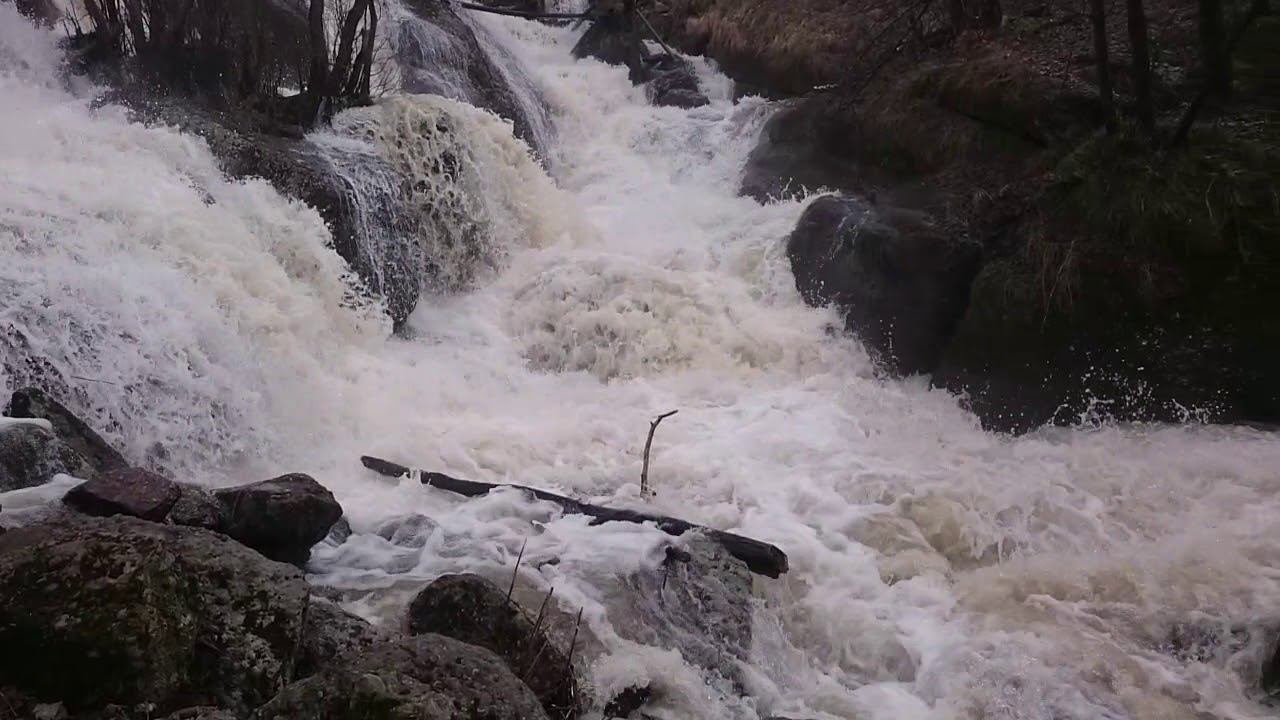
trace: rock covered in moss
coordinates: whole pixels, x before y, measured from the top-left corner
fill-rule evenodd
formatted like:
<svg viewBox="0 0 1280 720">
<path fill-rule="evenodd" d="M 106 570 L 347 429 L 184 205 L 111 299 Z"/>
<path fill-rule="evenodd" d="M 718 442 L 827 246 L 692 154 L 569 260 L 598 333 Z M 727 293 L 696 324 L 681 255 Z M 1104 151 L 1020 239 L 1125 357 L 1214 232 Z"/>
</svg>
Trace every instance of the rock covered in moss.
<svg viewBox="0 0 1280 720">
<path fill-rule="evenodd" d="M 158 714 L 202 702 L 242 713 L 268 700 L 290 674 L 309 592 L 298 569 L 275 563 L 226 538 L 201 529 L 162 525 L 127 517 L 89 518 L 67 515 L 49 522 L 13 530 L 0 537 L 0 647 L 0 684 L 10 684 L 43 701 L 62 701 L 72 710 L 152 702 Z"/>
<path fill-rule="evenodd" d="M 547 716 L 535 695 L 490 651 L 439 635 L 427 635 L 380 643 L 340 663 L 335 663 L 310 678 L 291 684 L 256 713 L 261 720 L 294 720 L 298 718 L 324 718 L 328 720 L 462 720 L 468 718 L 492 718 L 496 720 L 546 720 Z"/>
<path fill-rule="evenodd" d="M 534 691 L 549 716 L 559 718 L 576 716 L 578 692 L 566 653 L 547 635 L 545 626 L 539 627 L 507 596 L 506 592 L 487 579 L 473 574 L 458 574 L 439 577 L 416 596 L 409 607 L 409 631 L 414 634 L 436 633 L 491 650 L 503 659 L 506 665 Z"/>
<path fill-rule="evenodd" d="M 308 475 L 294 473 L 259 482 L 215 491 L 215 495 L 224 508 L 222 532 L 274 560 L 302 565 L 309 559 L 311 548 L 325 538 L 331 528 L 342 517 L 342 509 L 330 492 Z"/>
</svg>

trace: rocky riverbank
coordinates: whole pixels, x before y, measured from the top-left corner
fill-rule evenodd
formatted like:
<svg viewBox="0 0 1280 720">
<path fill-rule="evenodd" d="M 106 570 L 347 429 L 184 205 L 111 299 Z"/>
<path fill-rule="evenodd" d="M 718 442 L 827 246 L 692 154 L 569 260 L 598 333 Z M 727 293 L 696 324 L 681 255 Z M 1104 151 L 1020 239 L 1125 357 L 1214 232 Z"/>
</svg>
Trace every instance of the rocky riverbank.
<svg viewBox="0 0 1280 720">
<path fill-rule="evenodd" d="M 792 98 L 770 123 L 745 170 L 742 192 L 762 200 L 809 190 L 838 191 L 846 199 L 813 205 L 788 241 L 800 291 L 813 303 L 835 303 L 845 310 L 847 324 L 894 374 L 930 373 L 935 385 L 960 393 L 988 428 L 1019 431 L 1043 425 L 1113 420 L 1280 421 L 1280 329 L 1269 313 L 1280 297 L 1280 204 L 1273 190 L 1280 164 L 1280 137 L 1271 118 L 1280 97 L 1275 82 L 1280 18 L 1265 14 L 1248 27 L 1235 56 L 1235 95 L 1205 111 L 1185 147 L 1152 149 L 1132 125 L 1133 88 L 1123 6 L 1115 5 L 1108 20 L 1110 57 L 1122 116 L 1118 133 L 1103 135 L 1090 18 L 1075 7 L 1025 0 L 951 3 L 966 10 L 957 21 L 941 4 L 801 1 L 780 4 L 740 0 L 672 0 L 648 8 L 662 32 L 686 50 L 712 56 L 747 91 Z M 1157 123 L 1169 133 L 1204 82 L 1197 58 L 1196 13 L 1177 3 L 1148 0 L 1146 7 L 1153 48 Z"/>
<path fill-rule="evenodd" d="M 0 717 L 105 720 L 156 718 L 219 720 L 285 718 L 573 718 L 591 711 L 625 718 L 662 691 L 656 686 L 593 687 L 587 670 L 602 648 L 587 627 L 553 630 L 552 616 L 563 626 L 572 612 L 547 595 L 534 613 L 485 577 L 459 573 L 424 582 L 391 627 L 375 626 L 329 600 L 343 593 L 309 585 L 305 573 L 313 547 L 322 541 L 339 547 L 354 535 L 332 493 L 306 474 L 293 474 L 233 487 L 207 490 L 131 464 L 86 424 L 40 388 L 16 391 L 0 420 L 0 497 L 41 492 L 50 503 L 27 502 L 16 512 L 0 510 L 0 658 Z M 628 629 L 635 642 L 676 647 L 694 662 L 733 681 L 751 643 L 750 571 L 715 541 L 692 533 L 671 545 L 661 566 L 619 580 L 611 602 L 632 617 L 657 619 Z M 422 549 L 435 526 L 422 515 L 373 530 L 393 545 Z"/>
</svg>

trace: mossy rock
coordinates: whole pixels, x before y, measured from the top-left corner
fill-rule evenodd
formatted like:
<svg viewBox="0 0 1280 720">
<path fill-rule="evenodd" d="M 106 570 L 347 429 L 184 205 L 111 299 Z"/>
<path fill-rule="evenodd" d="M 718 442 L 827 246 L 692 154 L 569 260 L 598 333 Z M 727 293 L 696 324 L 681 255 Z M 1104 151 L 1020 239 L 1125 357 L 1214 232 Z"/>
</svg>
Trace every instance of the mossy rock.
<svg viewBox="0 0 1280 720">
<path fill-rule="evenodd" d="M 204 703 L 243 713 L 269 699 L 291 675 L 309 592 L 299 570 L 267 559 L 225 537 L 202 529 L 161 525 L 126 517 L 84 518 L 68 515 L 46 523 L 9 531 L 0 538 L 0 682 L 47 702 L 60 701 L 75 710 L 100 708 L 108 704 L 155 703 L 157 713 Z"/>
</svg>

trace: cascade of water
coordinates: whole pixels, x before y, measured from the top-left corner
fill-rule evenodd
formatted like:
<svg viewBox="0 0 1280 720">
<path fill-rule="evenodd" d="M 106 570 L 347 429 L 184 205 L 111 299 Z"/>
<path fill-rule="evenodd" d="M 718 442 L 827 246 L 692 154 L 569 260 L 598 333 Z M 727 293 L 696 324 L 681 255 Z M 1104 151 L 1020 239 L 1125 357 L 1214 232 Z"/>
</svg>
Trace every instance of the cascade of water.
<svg viewBox="0 0 1280 720">
<path fill-rule="evenodd" d="M 441 572 L 468 570 L 509 577 L 518 550 L 529 540 L 517 593 L 557 592 L 557 629 L 580 607 L 593 661 L 588 678 L 599 691 L 651 683 L 655 695 L 646 712 L 660 718 L 1012 718 L 1042 720 L 1256 718 L 1265 714 L 1251 691 L 1280 598 L 1280 440 L 1252 429 L 1169 426 L 1049 430 L 1015 439 L 985 434 L 951 397 L 916 381 L 882 380 L 832 312 L 803 305 L 780 246 L 803 204 L 759 204 L 735 195 L 738 173 L 770 108 L 758 99 L 732 103 L 725 78 L 698 64 L 712 104 L 695 110 L 651 107 L 622 69 L 569 58 L 573 30 L 493 17 L 477 21 L 546 91 L 557 121 L 549 178 L 494 116 L 440 98 L 398 98 L 339 117 L 332 134 L 317 138 L 363 203 L 366 223 L 392 222 L 366 236 L 368 253 L 384 252 L 401 222 L 443 224 L 421 257 L 468 290 L 420 303 L 403 338 L 351 303 L 347 272 L 317 214 L 258 181 L 228 182 L 200 141 L 165 128 L 144 128 L 62 86 L 55 35 L 33 29 L 0 3 L 0 358 L 0 386 L 53 373 L 75 393 L 75 406 L 133 457 L 152 456 L 195 480 L 217 482 L 289 471 L 310 472 L 338 495 L 356 532 L 349 542 L 316 553 L 315 579 L 365 593 L 355 606 L 372 617 L 393 618 L 407 594 Z M 504 492 L 466 502 L 413 482 L 383 483 L 359 469 L 363 452 L 486 481 L 518 481 L 617 505 L 637 504 L 777 543 L 790 554 L 790 574 L 757 584 L 748 649 L 689 641 L 698 619 L 681 614 L 665 635 L 646 630 L 669 619 L 619 586 L 636 571 L 658 567 L 665 538 L 652 528 L 616 523 L 596 527 Z M 429 515 L 439 527 L 419 544 L 396 545 L 371 530 L 409 512 Z M 640 451 L 651 415 L 678 407 L 655 440 L 652 500 L 638 497 Z M 707 672 L 696 660 L 724 649 L 725 673 Z"/>
</svg>

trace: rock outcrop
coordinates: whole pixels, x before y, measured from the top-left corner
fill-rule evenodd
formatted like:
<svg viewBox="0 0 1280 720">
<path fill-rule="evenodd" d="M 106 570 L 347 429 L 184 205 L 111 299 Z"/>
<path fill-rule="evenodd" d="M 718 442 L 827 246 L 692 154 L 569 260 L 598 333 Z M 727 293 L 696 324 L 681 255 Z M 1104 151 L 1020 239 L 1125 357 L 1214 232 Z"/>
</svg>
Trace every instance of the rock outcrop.
<svg viewBox="0 0 1280 720">
<path fill-rule="evenodd" d="M 127 517 L 83 519 L 69 514 L 54 521 L 12 530 L 0 538 L 0 667 L 0 684 L 9 684 L 45 702 L 62 702 L 74 710 L 151 702 L 159 714 L 203 703 L 243 713 L 269 699 L 290 674 L 308 600 L 308 589 L 298 569 L 273 562 L 223 536 L 199 529 L 167 526 Z"/>
<path fill-rule="evenodd" d="M 505 720 L 546 720 L 547 716 L 535 695 L 490 651 L 438 635 L 423 636 L 381 643 L 332 665 L 310 678 L 291 684 L 255 713 L 262 720 L 294 720 L 298 718 L 325 718 L 329 720 L 391 720 L 395 718 L 414 718 L 422 720 L 454 720 L 458 718 L 501 718 Z"/>
<path fill-rule="evenodd" d="M 952 239 L 921 213 L 887 208 L 872 208 L 850 197 L 824 196 L 808 206 L 788 241 L 787 251 L 799 291 L 812 304 L 836 304 L 844 312 L 847 327 L 888 367 L 899 374 L 930 373 L 937 365 L 968 302 L 969 286 L 980 265 L 981 248 L 975 243 Z"/>
<path fill-rule="evenodd" d="M 533 690 L 550 718 L 576 718 L 580 695 L 566 654 L 546 633 L 546 627 L 538 624 L 542 618 L 530 619 L 502 590 L 485 578 L 475 575 L 443 575 L 414 597 L 409 609 L 408 624 L 410 632 L 415 635 L 433 633 L 447 636 L 468 644 L 485 648 L 497 654 L 511 671 Z"/>
<path fill-rule="evenodd" d="M 15 421 L 0 417 L 0 492 L 42 485 L 48 482 L 55 474 L 67 474 L 76 477 L 92 477 L 96 473 L 82 455 L 41 424 L 35 422 Z"/>
<path fill-rule="evenodd" d="M 289 474 L 256 483 L 218 490 L 214 494 L 224 508 L 222 532 L 271 559 L 301 565 L 309 559 L 311 548 L 323 540 L 342 515 L 342 509 L 329 491 L 309 476 L 302 474 Z"/>
</svg>

